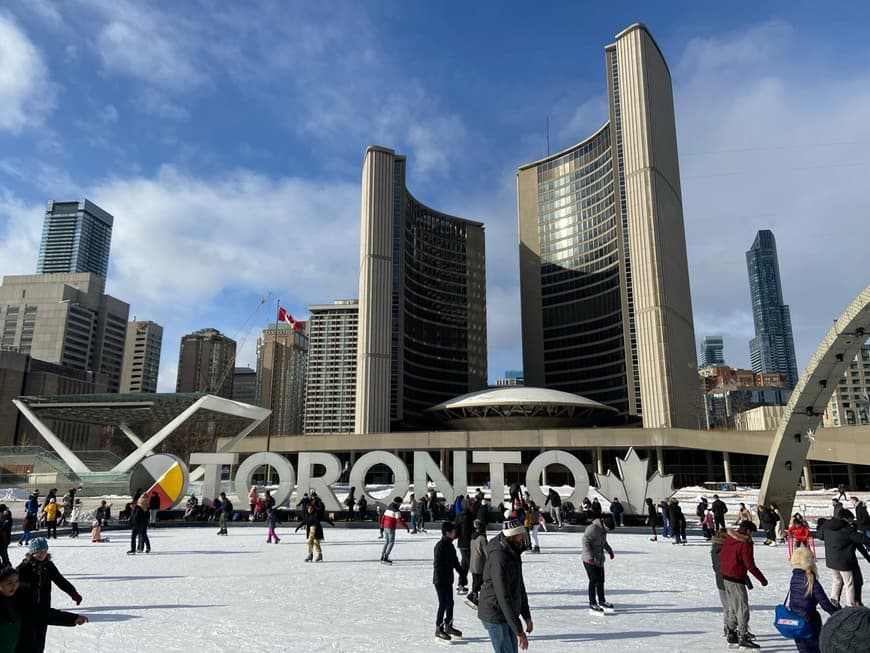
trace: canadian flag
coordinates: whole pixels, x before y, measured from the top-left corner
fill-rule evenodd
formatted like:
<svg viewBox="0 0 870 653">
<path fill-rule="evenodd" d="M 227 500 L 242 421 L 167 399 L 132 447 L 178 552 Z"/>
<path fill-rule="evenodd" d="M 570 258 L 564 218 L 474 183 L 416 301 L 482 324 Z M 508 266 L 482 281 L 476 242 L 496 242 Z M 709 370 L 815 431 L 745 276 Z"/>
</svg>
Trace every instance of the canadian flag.
<svg viewBox="0 0 870 653">
<path fill-rule="evenodd" d="M 293 318 L 284 308 L 279 306 L 277 318 L 277 322 L 285 322 L 295 330 L 299 330 L 301 326 L 301 323 Z"/>
</svg>

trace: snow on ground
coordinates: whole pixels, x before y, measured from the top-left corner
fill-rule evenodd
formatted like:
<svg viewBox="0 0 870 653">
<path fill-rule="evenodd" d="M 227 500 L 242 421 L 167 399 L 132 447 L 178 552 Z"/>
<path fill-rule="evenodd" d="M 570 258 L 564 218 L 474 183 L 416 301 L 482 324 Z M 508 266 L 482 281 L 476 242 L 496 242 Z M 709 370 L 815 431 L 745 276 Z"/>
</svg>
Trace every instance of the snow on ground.
<svg viewBox="0 0 870 653">
<path fill-rule="evenodd" d="M 432 552 L 438 536 L 434 533 L 411 535 L 399 530 L 391 568 L 378 563 L 381 546 L 377 528 L 325 528 L 324 563 L 305 563 L 306 547 L 302 533 L 293 534 L 294 523 L 279 526 L 280 545 L 265 543 L 265 527 L 231 524 L 229 537 L 216 536 L 217 527 L 162 527 L 149 531 L 153 553 L 128 557 L 129 532 L 109 530 L 110 543 L 92 544 L 88 538 L 51 540 L 53 561 L 85 598 L 79 609 L 57 587 L 53 591 L 53 606 L 86 614 L 91 623 L 75 628 L 50 628 L 47 651 L 70 653 L 185 651 L 378 653 L 442 651 L 446 645 L 434 641 L 435 594 L 432 585 Z M 534 625 L 529 650 L 534 653 L 586 650 L 603 643 L 609 652 L 725 650 L 721 612 L 710 563 L 710 546 L 699 536 L 690 535 L 689 546 L 674 546 L 668 541 L 651 542 L 645 529 L 618 530 L 608 536 L 617 556 L 606 564 L 608 599 L 617 605 L 616 615 L 588 616 L 586 582 L 579 555 L 580 529 L 541 533 L 541 555 L 524 554 L 524 571 Z M 756 543 L 756 559 L 771 585 L 751 591 L 752 627 L 764 651 L 794 651 L 793 644 L 777 635 L 772 625 L 774 606 L 784 598 L 790 574 L 786 547 L 769 548 Z M 467 652 L 492 651 L 477 615 L 459 599 L 455 609 L 455 622 L 465 636 L 451 645 Z M 830 574 L 821 562 L 821 580 L 829 588 Z M 14 563 L 24 554 L 21 548 L 9 549 Z"/>
</svg>

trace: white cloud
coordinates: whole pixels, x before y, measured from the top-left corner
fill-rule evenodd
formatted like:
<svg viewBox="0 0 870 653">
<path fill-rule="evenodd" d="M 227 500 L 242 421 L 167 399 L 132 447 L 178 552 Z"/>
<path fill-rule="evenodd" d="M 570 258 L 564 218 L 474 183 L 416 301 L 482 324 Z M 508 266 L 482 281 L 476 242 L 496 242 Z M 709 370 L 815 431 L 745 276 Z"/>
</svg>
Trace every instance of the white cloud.
<svg viewBox="0 0 870 653">
<path fill-rule="evenodd" d="M 134 105 L 140 109 L 159 118 L 178 121 L 187 120 L 190 116 L 189 110 L 170 100 L 166 93 L 161 92 L 151 88 L 145 88 Z"/>
<path fill-rule="evenodd" d="M 0 239 L 0 270 L 3 275 L 32 274 L 36 272 L 42 227 L 41 217 L 45 211 L 44 205 L 29 205 L 15 196 L 5 188 L 0 187 L 0 224 L 2 228 Z"/>
<path fill-rule="evenodd" d="M 15 132 L 29 126 L 39 125 L 54 106 L 55 87 L 51 82 L 40 52 L 10 15 L 0 12 L 0 129 Z"/>
</svg>

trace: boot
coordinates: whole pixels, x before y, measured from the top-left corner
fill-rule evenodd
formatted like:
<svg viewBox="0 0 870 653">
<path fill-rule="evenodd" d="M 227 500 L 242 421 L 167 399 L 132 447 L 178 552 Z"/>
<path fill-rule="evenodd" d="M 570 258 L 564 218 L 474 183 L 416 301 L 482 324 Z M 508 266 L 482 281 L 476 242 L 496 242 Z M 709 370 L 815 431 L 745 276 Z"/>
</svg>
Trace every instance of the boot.
<svg viewBox="0 0 870 653">
<path fill-rule="evenodd" d="M 655 541 L 653 542 L 657 541 L 657 536 L 652 536 L 654 537 L 650 538 L 650 541 Z"/>
<path fill-rule="evenodd" d="M 449 636 L 454 637 L 462 637 L 462 632 L 454 627 L 452 622 L 444 623 L 443 629 Z"/>
<path fill-rule="evenodd" d="M 443 630 L 442 626 L 436 627 L 435 636 L 438 640 L 439 639 L 446 641 L 451 641 L 451 636 Z"/>
<path fill-rule="evenodd" d="M 316 558 L 315 561 L 316 562 L 322 562 L 323 560 L 322 553 L 319 553 Z"/>
<path fill-rule="evenodd" d="M 311 562 L 313 559 L 313 554 L 309 553 L 305 559 L 303 560 L 306 562 Z"/>
<path fill-rule="evenodd" d="M 739 639 L 738 646 L 739 650 L 759 650 L 760 646 L 750 639 L 744 636 Z"/>
<path fill-rule="evenodd" d="M 726 635 L 726 641 L 729 647 L 735 647 L 739 644 L 739 639 L 736 630 L 727 630 Z"/>
</svg>

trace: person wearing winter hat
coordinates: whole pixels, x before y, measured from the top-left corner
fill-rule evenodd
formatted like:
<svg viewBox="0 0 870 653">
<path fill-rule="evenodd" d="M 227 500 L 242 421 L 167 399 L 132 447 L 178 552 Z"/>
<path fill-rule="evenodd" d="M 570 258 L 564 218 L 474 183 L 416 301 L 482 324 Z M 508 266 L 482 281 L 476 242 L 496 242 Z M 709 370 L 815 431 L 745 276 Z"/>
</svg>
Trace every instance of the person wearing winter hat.
<svg viewBox="0 0 870 653">
<path fill-rule="evenodd" d="M 821 631 L 820 640 L 820 653 L 863 653 L 867 651 L 867 644 L 870 639 L 870 608 L 861 606 L 842 609 L 828 619 Z"/>
<path fill-rule="evenodd" d="M 813 632 L 812 637 L 794 640 L 800 653 L 819 653 L 819 637 L 822 625 L 821 618 L 817 610 L 817 606 L 821 606 L 828 614 L 834 614 L 839 608 L 831 603 L 818 579 L 818 570 L 813 555 L 807 547 L 800 547 L 794 550 L 791 559 L 791 565 L 793 569 L 789 591 L 789 609 L 802 617 L 811 625 Z"/>
<path fill-rule="evenodd" d="M 383 512 L 380 518 L 380 525 L 383 530 L 385 538 L 385 542 L 382 550 L 381 561 L 384 565 L 391 565 L 392 561 L 389 557 L 395 542 L 395 533 L 397 525 L 401 525 L 409 532 L 410 530 L 407 523 L 402 518 L 400 509 L 402 497 L 395 497 L 393 501 Z"/>
<path fill-rule="evenodd" d="M 51 608 L 51 591 L 52 583 L 72 598 L 76 605 L 81 604 L 82 598 L 75 588 L 59 571 L 51 560 L 48 550 L 48 541 L 42 537 L 35 537 L 28 543 L 28 552 L 18 568 L 20 588 L 18 591 L 24 595 L 22 599 L 30 608 L 25 613 L 25 618 L 22 624 L 22 639 L 33 642 L 33 648 L 27 650 L 40 653 L 44 650 L 47 624 L 42 618 L 37 619 L 27 618 L 27 614 L 35 615 L 44 610 Z"/>
<path fill-rule="evenodd" d="M 723 578 L 726 596 L 726 620 L 728 645 L 737 644 L 744 649 L 756 649 L 760 648 L 751 638 L 749 631 L 749 620 L 748 587 L 750 583 L 748 575 L 751 572 L 764 587 L 769 583 L 755 564 L 754 558 L 752 534 L 758 529 L 752 521 L 742 521 L 737 530 L 729 530 L 719 555 L 720 565 L 720 572 Z"/>
<path fill-rule="evenodd" d="M 487 631 L 495 653 L 515 652 L 519 649 L 525 650 L 529 647 L 527 635 L 533 632 L 533 624 L 523 577 L 521 555 L 527 545 L 527 534 L 524 525 L 517 519 L 511 519 L 504 522 L 502 532 L 490 541 L 486 548 L 486 561 L 483 574 L 483 584 L 479 593 L 478 616 Z M 524 633 L 520 618 L 526 623 Z"/>
<path fill-rule="evenodd" d="M 605 578 L 604 568 L 605 560 L 605 551 L 612 560 L 615 554 L 606 539 L 606 534 L 615 528 L 615 522 L 610 515 L 594 520 L 584 531 L 582 539 L 582 555 L 584 568 L 587 574 L 588 580 L 589 610 L 602 614 L 606 610 L 613 610 L 614 606 L 606 601 L 604 588 Z"/>
</svg>

